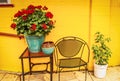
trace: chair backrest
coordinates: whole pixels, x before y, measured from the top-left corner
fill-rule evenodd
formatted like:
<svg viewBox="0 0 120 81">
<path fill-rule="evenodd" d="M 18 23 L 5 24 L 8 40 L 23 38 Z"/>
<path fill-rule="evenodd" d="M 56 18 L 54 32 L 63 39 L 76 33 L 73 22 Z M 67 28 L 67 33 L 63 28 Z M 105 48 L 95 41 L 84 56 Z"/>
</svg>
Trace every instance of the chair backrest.
<svg viewBox="0 0 120 81">
<path fill-rule="evenodd" d="M 59 55 L 58 54 L 62 55 L 61 56 L 61 57 L 66 58 L 72 58 L 78 55 L 79 58 L 82 58 L 85 46 L 87 48 L 87 52 L 88 56 L 87 55 L 88 59 L 87 57 L 87 63 L 89 60 L 89 56 L 90 50 L 88 45 L 83 39 L 76 37 L 72 36 L 68 36 L 66 37 L 60 38 L 55 44 L 55 56 L 56 62 L 59 58 Z"/>
</svg>

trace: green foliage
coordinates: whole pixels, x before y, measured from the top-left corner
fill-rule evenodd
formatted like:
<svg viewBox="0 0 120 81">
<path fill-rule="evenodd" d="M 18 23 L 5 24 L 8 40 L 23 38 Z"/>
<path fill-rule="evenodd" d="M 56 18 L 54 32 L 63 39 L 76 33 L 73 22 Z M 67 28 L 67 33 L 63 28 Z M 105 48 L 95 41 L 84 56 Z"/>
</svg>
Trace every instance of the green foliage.
<svg viewBox="0 0 120 81">
<path fill-rule="evenodd" d="M 108 64 L 109 58 L 110 58 L 112 53 L 110 48 L 105 44 L 111 41 L 111 40 L 108 36 L 108 38 L 103 37 L 105 36 L 99 32 L 96 32 L 95 34 L 96 38 L 95 39 L 95 43 L 92 47 L 93 53 L 94 53 L 94 57 L 93 58 L 95 59 L 95 63 L 99 65 L 103 65 Z"/>
</svg>

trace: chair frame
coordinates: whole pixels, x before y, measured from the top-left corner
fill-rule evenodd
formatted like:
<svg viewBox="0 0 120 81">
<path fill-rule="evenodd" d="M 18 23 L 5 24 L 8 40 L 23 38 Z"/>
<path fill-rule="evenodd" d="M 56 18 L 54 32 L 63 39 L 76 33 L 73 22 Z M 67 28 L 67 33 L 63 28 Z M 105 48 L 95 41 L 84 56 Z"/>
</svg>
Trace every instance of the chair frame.
<svg viewBox="0 0 120 81">
<path fill-rule="evenodd" d="M 56 67 L 57 65 L 57 72 L 59 72 L 58 77 L 59 81 L 60 81 L 60 72 L 61 72 L 63 68 L 79 68 L 79 72 L 80 71 L 80 67 L 83 66 L 85 67 L 85 81 L 87 80 L 87 76 L 88 68 L 87 68 L 89 61 L 90 53 L 90 49 L 87 43 L 87 42 L 82 39 L 78 37 L 72 36 L 68 36 L 61 38 L 56 41 L 55 46 L 54 56 Z M 86 46 L 88 51 L 87 54 L 88 55 L 86 63 L 83 59 L 84 63 L 85 62 L 83 65 L 72 67 L 63 67 L 65 66 L 61 67 L 59 65 L 58 56 L 59 48 L 58 50 L 58 45 L 61 41 L 68 40 L 70 39 L 71 40 L 76 40 L 80 42 L 82 42 L 83 46 L 82 44 L 82 48 L 79 49 L 82 49 L 80 57 L 81 61 L 82 59 L 83 51 L 85 46 Z M 81 50 L 77 51 L 80 52 L 80 51 Z M 77 52 L 76 54 L 78 54 Z M 70 58 L 71 58 L 71 57 L 70 56 Z"/>
</svg>

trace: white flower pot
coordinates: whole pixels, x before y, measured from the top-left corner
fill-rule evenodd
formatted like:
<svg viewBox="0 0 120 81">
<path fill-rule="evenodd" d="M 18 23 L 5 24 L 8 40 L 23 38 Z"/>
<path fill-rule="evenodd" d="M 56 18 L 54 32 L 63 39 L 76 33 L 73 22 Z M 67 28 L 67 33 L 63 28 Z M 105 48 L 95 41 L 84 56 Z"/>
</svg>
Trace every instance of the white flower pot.
<svg viewBox="0 0 120 81">
<path fill-rule="evenodd" d="M 104 78 L 106 76 L 106 72 L 107 68 L 108 65 L 98 65 L 94 63 L 94 75 L 98 78 Z"/>
</svg>

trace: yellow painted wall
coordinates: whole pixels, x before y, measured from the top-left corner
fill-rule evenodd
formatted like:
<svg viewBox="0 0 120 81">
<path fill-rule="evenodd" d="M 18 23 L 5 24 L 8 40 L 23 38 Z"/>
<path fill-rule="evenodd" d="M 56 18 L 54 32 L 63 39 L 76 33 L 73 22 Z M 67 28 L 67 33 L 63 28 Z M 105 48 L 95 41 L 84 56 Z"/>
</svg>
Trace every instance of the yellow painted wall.
<svg viewBox="0 0 120 81">
<path fill-rule="evenodd" d="M 46 5 L 49 9 L 54 14 L 54 18 L 56 21 L 56 26 L 52 31 L 46 38 L 46 40 L 51 40 L 55 42 L 55 41 L 61 37 L 71 35 L 78 36 L 84 39 L 88 42 L 89 42 L 90 48 L 93 43 L 94 38 L 94 34 L 96 31 L 100 31 L 106 35 L 110 36 L 112 39 L 112 43 L 111 41 L 110 46 L 111 48 L 113 53 L 109 65 L 119 65 L 120 63 L 119 56 L 120 56 L 119 52 L 119 47 L 118 45 L 120 40 L 119 35 L 120 30 L 119 26 L 120 26 L 119 22 L 120 12 L 120 6 L 114 7 L 114 4 L 118 4 L 115 2 L 111 4 L 110 1 L 110 0 L 92 0 L 92 6 L 91 25 L 89 29 L 89 7 L 90 1 L 88 0 L 23 0 L 11 0 L 15 7 L 11 8 L 12 7 L 5 8 L 7 7 L 0 7 L 0 32 L 4 32 L 17 34 L 16 33 L 16 32 L 10 28 L 10 24 L 12 23 L 12 18 L 14 14 L 15 13 L 20 9 L 27 7 L 29 4 L 38 5 Z M 6 37 L 0 36 L 0 70 L 19 71 L 21 71 L 21 64 L 19 57 L 27 45 L 24 39 L 20 40 L 17 38 Z M 89 69 L 92 70 L 93 68 L 93 60 L 92 58 L 93 54 L 91 53 L 90 61 L 89 65 Z M 89 30 L 90 28 L 90 32 L 89 34 Z M 120 0 L 116 0 L 119 1 L 120 1 Z M 90 41 L 89 39 L 90 37 Z"/>
<path fill-rule="evenodd" d="M 94 38 L 94 34 L 97 30 L 98 31 L 102 32 L 105 36 L 111 37 L 111 41 L 112 40 L 109 44 L 110 47 L 112 51 L 112 56 L 109 61 L 109 66 L 111 66 L 120 65 L 120 58 L 119 60 L 120 54 L 119 55 L 120 51 L 119 48 L 120 48 L 119 44 L 120 40 L 119 33 L 120 35 L 120 22 L 119 24 L 120 18 L 120 0 L 91 0 L 93 1 L 92 6 L 92 10 L 91 25 L 91 36 L 90 34 L 91 38 L 91 46 L 93 43 Z"/>
<path fill-rule="evenodd" d="M 91 47 L 93 43 L 94 45 L 94 37 L 95 39 L 94 34 L 98 31 L 99 31 L 104 34 L 108 36 L 110 35 L 109 31 L 111 30 L 109 30 L 110 26 L 109 28 L 110 24 L 110 0 L 92 0 L 92 7 L 91 22 L 91 30 L 90 37 L 91 39 L 90 41 L 90 45 Z M 94 62 L 94 60 L 92 60 L 90 61 Z M 91 53 L 92 55 L 93 57 L 93 53 Z M 90 58 L 92 59 L 94 57 Z M 94 66 L 90 67 L 93 68 L 93 67 Z"/>
<path fill-rule="evenodd" d="M 120 64 L 120 57 L 119 59 L 120 55 L 120 44 L 119 46 L 120 39 L 120 35 L 119 37 L 120 33 L 120 0 L 112 0 L 111 5 L 111 9 L 110 13 L 111 11 L 110 18 L 110 30 L 109 28 L 110 32 L 110 35 L 112 39 L 111 44 L 111 48 L 113 52 L 113 55 L 111 59 L 110 60 L 110 64 L 114 66 L 115 65 L 116 65 Z"/>
</svg>

